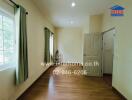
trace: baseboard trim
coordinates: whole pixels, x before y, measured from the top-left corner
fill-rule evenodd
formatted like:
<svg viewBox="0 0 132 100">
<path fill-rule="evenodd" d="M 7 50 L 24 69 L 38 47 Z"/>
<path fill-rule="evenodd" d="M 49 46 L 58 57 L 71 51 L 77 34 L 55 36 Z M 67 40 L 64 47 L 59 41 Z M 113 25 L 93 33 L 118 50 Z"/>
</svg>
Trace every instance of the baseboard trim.
<svg viewBox="0 0 132 100">
<path fill-rule="evenodd" d="M 121 94 L 116 88 L 112 86 L 112 90 L 121 97 L 122 97 L 122 100 L 127 100 L 126 97 Z"/>
<path fill-rule="evenodd" d="M 112 76 L 112 74 L 107 73 L 103 73 L 103 75 L 110 76 Z"/>
</svg>

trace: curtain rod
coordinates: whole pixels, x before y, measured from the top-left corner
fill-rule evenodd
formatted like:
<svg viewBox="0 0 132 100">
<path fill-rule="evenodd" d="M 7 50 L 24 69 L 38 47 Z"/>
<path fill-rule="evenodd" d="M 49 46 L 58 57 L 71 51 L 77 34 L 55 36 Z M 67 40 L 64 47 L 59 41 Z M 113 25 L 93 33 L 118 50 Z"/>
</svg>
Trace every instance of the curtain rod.
<svg viewBox="0 0 132 100">
<path fill-rule="evenodd" d="M 14 4 L 18 9 L 19 7 L 20 6 L 13 1 L 14 0 L 9 0 L 10 2 Z M 25 13 L 28 14 L 28 12 Z"/>
</svg>

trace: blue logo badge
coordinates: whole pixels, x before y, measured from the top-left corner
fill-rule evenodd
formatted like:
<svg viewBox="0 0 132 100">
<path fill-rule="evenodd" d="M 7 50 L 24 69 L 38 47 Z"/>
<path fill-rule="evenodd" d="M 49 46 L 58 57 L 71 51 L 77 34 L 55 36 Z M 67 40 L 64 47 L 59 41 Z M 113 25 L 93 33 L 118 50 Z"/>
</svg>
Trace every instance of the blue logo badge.
<svg viewBox="0 0 132 100">
<path fill-rule="evenodd" d="M 117 5 L 116 5 L 112 7 L 111 10 L 111 16 L 124 16 L 124 10 L 125 8 L 121 6 Z"/>
</svg>

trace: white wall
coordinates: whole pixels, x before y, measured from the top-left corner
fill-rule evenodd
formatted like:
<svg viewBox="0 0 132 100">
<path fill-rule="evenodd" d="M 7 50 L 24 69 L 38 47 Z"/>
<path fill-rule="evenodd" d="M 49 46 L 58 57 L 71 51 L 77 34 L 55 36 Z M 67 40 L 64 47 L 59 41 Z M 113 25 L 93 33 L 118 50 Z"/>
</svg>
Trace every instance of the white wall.
<svg viewBox="0 0 132 100">
<path fill-rule="evenodd" d="M 82 31 L 84 34 L 88 34 L 89 32 L 90 21 L 90 17 L 88 16 L 86 21 L 85 22 L 82 26 Z"/>
<path fill-rule="evenodd" d="M 102 14 L 98 14 L 100 15 L 92 15 L 91 14 L 90 19 L 89 23 L 90 21 L 89 26 L 89 33 L 95 33 L 99 32 L 99 34 L 102 30 Z"/>
<path fill-rule="evenodd" d="M 97 14 L 99 15 L 91 15 L 88 17 L 87 18 L 87 19 L 83 26 L 82 25 L 82 30 L 84 34 L 96 33 L 101 32 L 102 32 L 102 23 L 103 15 L 101 14 Z"/>
<path fill-rule="evenodd" d="M 61 60 L 65 63 L 83 63 L 83 34 L 81 29 L 79 28 L 58 28 L 56 32 L 57 32 L 58 35 L 57 36 L 58 39 L 57 42 L 58 45 L 57 46 L 60 52 L 63 56 L 63 60 Z"/>
<path fill-rule="evenodd" d="M 41 67 L 41 62 L 43 62 L 44 56 L 44 27 L 48 27 L 50 30 L 54 32 L 54 28 L 43 16 L 35 6 L 32 1 L 28 0 L 16 0 L 16 2 L 20 4 L 26 8 L 26 9 L 29 13 L 27 16 L 27 25 L 28 41 L 29 65 L 29 77 L 27 81 L 22 84 L 18 86 L 15 85 L 15 68 L 11 68 L 1 71 L 0 72 L 0 100 L 14 100 L 19 96 L 36 80 L 48 67 L 42 66 Z M 13 8 L 9 7 L 9 5 L 1 0 L 0 1 L 0 8 L 4 8 L 9 9 L 6 11 L 12 11 Z"/>
<path fill-rule="evenodd" d="M 132 1 L 130 0 L 125 1 L 121 0 L 113 0 L 114 5 L 115 4 L 118 4 L 125 7 L 125 16 L 121 17 L 112 17 L 110 16 L 110 12 L 109 10 L 105 12 L 104 17 L 103 26 L 103 30 L 106 30 L 110 28 L 115 27 L 116 29 L 115 46 L 115 52 L 114 50 L 115 56 L 114 60 L 113 75 L 113 81 L 112 85 L 125 96 L 128 100 L 132 100 L 132 27 L 131 29 L 132 23 L 132 12 L 131 14 L 132 8 Z"/>
</svg>

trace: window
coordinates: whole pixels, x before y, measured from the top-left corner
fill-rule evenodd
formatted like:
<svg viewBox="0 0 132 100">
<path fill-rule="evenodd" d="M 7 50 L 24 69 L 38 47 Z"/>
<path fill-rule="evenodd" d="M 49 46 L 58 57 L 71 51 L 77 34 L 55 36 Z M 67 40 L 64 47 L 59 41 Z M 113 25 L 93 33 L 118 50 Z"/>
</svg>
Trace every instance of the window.
<svg viewBox="0 0 132 100">
<path fill-rule="evenodd" d="M 15 49 L 16 51 L 15 46 L 15 40 L 16 40 L 15 36 L 15 32 L 14 19 L 6 14 L 0 11 L 0 68 L 6 67 L 10 67 L 7 65 L 13 64 L 15 60 Z"/>
<path fill-rule="evenodd" d="M 45 28 L 45 58 L 44 59 L 46 63 L 53 63 L 53 59 L 54 61 L 53 56 L 53 50 L 54 48 L 53 49 L 54 45 L 53 47 L 54 43 L 52 42 L 54 42 L 53 38 L 54 40 L 54 34 L 47 28 Z"/>
<path fill-rule="evenodd" d="M 49 43 L 50 47 L 50 60 L 53 61 L 53 33 L 50 33 L 50 45 Z"/>
</svg>

